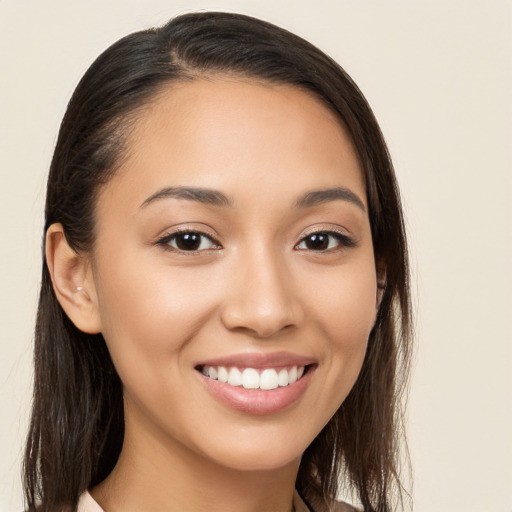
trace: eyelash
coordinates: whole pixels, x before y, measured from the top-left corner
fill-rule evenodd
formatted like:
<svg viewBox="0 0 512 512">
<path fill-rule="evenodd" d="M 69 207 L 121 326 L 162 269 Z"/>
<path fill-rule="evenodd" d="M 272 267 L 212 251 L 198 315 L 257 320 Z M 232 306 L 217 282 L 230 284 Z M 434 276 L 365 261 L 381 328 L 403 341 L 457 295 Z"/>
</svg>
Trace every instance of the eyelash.
<svg viewBox="0 0 512 512">
<path fill-rule="evenodd" d="M 186 250 L 171 246 L 170 242 L 176 239 L 180 235 L 198 235 L 202 238 L 207 238 L 213 245 L 212 249 L 218 249 L 222 248 L 212 235 L 206 233 L 198 230 L 190 229 L 181 229 L 165 235 L 155 242 L 166 250 L 177 253 L 194 255 L 211 249 L 204 249 Z M 322 235 L 337 239 L 338 247 L 317 250 L 309 249 L 311 251 L 317 253 L 329 253 L 355 247 L 357 242 L 345 234 L 335 230 L 319 230 L 308 233 L 302 237 L 298 244 L 295 245 L 295 249 L 302 244 L 310 237 Z M 201 240 L 199 248 L 203 244 Z M 308 250 L 307 248 L 297 250 Z"/>
</svg>

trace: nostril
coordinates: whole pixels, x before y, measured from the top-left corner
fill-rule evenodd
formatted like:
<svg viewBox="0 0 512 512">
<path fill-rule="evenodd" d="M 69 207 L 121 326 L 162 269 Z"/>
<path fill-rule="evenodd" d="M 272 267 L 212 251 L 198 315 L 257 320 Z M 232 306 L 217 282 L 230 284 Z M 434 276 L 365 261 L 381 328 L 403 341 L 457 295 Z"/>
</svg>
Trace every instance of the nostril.
<svg viewBox="0 0 512 512">
<path fill-rule="evenodd" d="M 274 282 L 270 283 L 268 279 L 255 281 L 253 276 L 252 280 L 248 279 L 246 283 L 241 289 L 240 293 L 228 297 L 220 313 L 222 323 L 229 330 L 249 333 L 260 338 L 268 338 L 285 329 L 289 331 L 292 327 L 296 327 L 302 323 L 304 315 L 302 308 L 295 296 L 280 287 Z"/>
</svg>

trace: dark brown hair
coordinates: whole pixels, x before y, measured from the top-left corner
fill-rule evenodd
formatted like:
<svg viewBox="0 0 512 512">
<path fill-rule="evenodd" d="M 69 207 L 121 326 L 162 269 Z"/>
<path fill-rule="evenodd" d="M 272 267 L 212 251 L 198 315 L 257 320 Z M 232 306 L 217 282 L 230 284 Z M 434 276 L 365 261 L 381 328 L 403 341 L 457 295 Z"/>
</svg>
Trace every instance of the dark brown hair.
<svg viewBox="0 0 512 512">
<path fill-rule="evenodd" d="M 211 12 L 184 15 L 173 19 L 163 27 L 132 33 L 111 46 L 92 64 L 73 93 L 61 126 L 49 174 L 45 215 L 45 230 L 53 223 L 62 222 L 69 245 L 78 252 L 91 250 L 94 243 L 95 200 L 99 188 L 110 179 L 126 152 L 126 137 L 138 111 L 154 99 L 159 91 L 172 82 L 227 73 L 246 78 L 296 86 L 313 94 L 330 107 L 348 128 L 364 171 L 371 228 L 377 268 L 381 270 L 382 300 L 360 375 L 348 397 L 303 455 L 296 488 L 312 504 L 335 497 L 341 477 L 346 491 L 353 490 L 367 512 L 391 510 L 393 497 L 401 496 L 398 441 L 401 434 L 401 396 L 408 369 L 411 335 L 407 250 L 399 194 L 390 157 L 374 115 L 359 89 L 340 66 L 311 44 L 285 30 L 260 20 L 237 14 Z M 33 407 L 24 463 L 24 482 L 28 511 L 34 511 L 39 500 L 41 511 L 75 510 L 80 493 L 102 481 L 112 471 L 121 450 L 124 432 L 122 386 L 101 334 L 91 335 L 79 331 L 66 316 L 54 294 L 46 262 L 44 261 L 35 339 L 35 369 Z"/>
</svg>

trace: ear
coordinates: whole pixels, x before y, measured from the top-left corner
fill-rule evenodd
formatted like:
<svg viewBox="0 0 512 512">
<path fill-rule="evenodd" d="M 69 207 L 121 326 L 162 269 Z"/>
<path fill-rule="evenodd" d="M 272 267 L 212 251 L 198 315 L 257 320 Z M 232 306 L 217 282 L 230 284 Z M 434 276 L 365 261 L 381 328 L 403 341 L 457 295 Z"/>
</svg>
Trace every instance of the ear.
<svg viewBox="0 0 512 512">
<path fill-rule="evenodd" d="M 65 236 L 62 224 L 56 223 L 51 225 L 47 231 L 45 247 L 47 265 L 49 270 L 55 294 L 61 306 L 74 325 L 80 330 L 86 333 L 95 334 L 101 332 L 101 325 L 96 290 L 91 269 L 89 258 L 79 254 L 70 247 Z"/>
</svg>

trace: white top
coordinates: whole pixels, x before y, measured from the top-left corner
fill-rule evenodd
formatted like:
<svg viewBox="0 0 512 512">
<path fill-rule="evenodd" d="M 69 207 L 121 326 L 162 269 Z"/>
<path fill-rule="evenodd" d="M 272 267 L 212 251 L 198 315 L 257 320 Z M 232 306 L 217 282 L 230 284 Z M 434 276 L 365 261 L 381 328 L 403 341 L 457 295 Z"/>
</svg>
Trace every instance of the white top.
<svg viewBox="0 0 512 512">
<path fill-rule="evenodd" d="M 88 491 L 86 491 L 80 496 L 77 511 L 80 512 L 104 512 L 102 508 L 99 505 L 92 497 Z"/>
<path fill-rule="evenodd" d="M 100 506 L 92 497 L 88 491 L 85 491 L 80 497 L 78 504 L 78 512 L 104 512 Z M 308 508 L 297 492 L 295 490 L 293 500 L 294 508 L 295 512 L 311 512 Z"/>
</svg>

